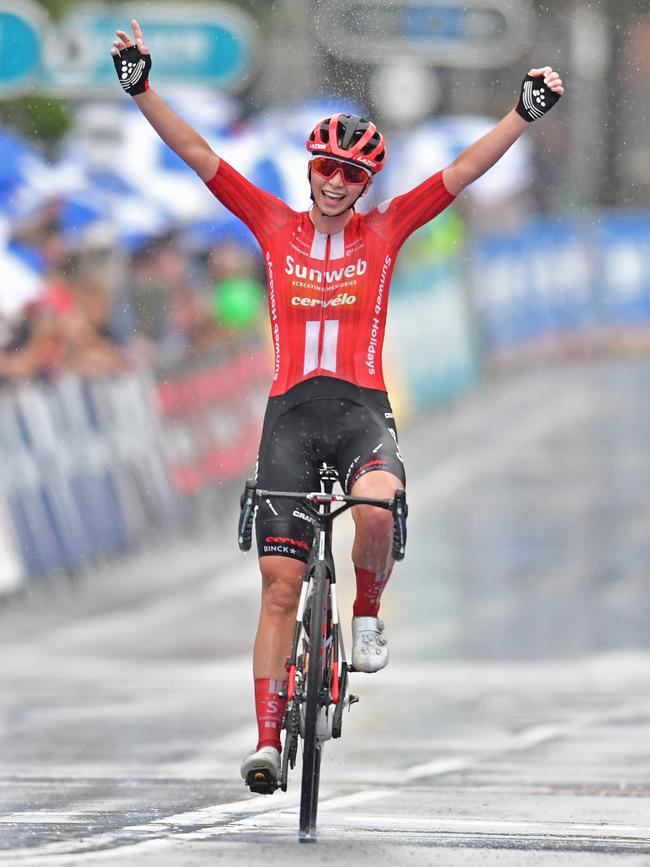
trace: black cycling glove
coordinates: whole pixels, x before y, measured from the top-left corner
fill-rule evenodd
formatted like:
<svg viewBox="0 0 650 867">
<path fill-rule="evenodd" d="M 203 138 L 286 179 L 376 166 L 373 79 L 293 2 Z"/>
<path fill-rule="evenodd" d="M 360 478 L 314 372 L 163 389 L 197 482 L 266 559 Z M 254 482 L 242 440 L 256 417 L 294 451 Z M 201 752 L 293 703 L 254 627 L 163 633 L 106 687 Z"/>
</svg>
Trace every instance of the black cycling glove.
<svg viewBox="0 0 650 867">
<path fill-rule="evenodd" d="M 551 90 L 544 82 L 544 75 L 534 76 L 527 75 L 522 84 L 519 100 L 516 106 L 517 113 L 527 122 L 531 122 L 540 118 L 550 110 L 560 100 L 560 95 Z"/>
<path fill-rule="evenodd" d="M 145 92 L 149 88 L 148 77 L 152 63 L 150 54 L 141 53 L 137 46 L 130 46 L 120 53 L 113 55 L 113 59 L 118 78 L 125 92 L 132 96 Z"/>
</svg>

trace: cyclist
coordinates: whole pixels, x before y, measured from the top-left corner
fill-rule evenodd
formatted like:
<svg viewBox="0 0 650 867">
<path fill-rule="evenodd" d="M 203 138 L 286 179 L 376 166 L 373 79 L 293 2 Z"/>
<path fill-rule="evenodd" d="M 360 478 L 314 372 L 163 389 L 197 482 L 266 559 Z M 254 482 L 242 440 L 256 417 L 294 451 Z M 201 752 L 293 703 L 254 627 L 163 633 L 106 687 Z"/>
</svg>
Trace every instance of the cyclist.
<svg viewBox="0 0 650 867">
<path fill-rule="evenodd" d="M 523 83 L 517 104 L 497 125 L 447 166 L 411 191 L 379 205 L 364 216 L 354 210 L 387 160 L 384 139 L 371 121 L 339 113 L 318 123 L 307 140 L 311 210 L 297 213 L 275 197 L 255 187 L 218 156 L 193 128 L 175 114 L 149 86 L 150 56 L 137 21 L 132 21 L 133 37 L 119 29 L 111 51 L 120 82 L 165 143 L 196 171 L 212 193 L 251 229 L 261 247 L 267 270 L 269 310 L 275 357 L 273 381 L 263 427 L 256 479 L 263 489 L 314 490 L 318 480 L 317 469 L 324 461 L 337 467 L 344 491 L 360 497 L 389 498 L 406 483 L 394 420 L 382 376 L 381 355 L 389 285 L 395 258 L 406 237 L 446 208 L 463 189 L 495 164 L 531 123 L 547 112 L 564 93 L 560 76 L 548 66 L 530 70 Z M 267 501 L 258 508 L 256 531 L 262 583 L 261 611 L 252 659 L 259 738 L 256 749 L 243 761 L 241 772 L 244 779 L 254 770 L 265 770 L 277 779 L 280 763 L 280 733 L 285 701 L 281 696 L 302 577 L 311 542 L 310 518 L 296 505 Z M 388 647 L 379 613 L 380 599 L 391 573 L 392 514 L 364 505 L 353 510 L 355 534 L 352 552 L 357 588 L 352 621 L 352 666 L 358 671 L 377 672 L 388 663 Z"/>
</svg>

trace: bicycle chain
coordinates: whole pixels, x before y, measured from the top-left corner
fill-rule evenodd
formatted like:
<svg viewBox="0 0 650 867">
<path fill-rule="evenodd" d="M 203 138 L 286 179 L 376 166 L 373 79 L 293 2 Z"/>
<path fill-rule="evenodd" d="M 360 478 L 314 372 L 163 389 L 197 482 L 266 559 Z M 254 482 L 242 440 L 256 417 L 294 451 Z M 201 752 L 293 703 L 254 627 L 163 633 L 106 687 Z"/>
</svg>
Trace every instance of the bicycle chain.
<svg viewBox="0 0 650 867">
<path fill-rule="evenodd" d="M 297 756 L 299 729 L 300 725 L 299 712 L 299 703 L 296 697 L 294 698 L 291 709 L 287 727 L 287 743 L 285 747 L 288 749 L 288 759 L 292 770 L 295 766 Z"/>
</svg>

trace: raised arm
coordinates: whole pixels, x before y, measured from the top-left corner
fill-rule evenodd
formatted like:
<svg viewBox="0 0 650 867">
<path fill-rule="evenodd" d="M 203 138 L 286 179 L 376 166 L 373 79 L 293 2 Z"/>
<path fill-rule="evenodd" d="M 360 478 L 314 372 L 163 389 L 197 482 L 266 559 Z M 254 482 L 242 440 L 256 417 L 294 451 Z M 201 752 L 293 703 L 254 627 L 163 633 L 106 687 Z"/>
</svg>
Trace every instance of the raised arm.
<svg viewBox="0 0 650 867">
<path fill-rule="evenodd" d="M 133 39 L 123 30 L 116 31 L 118 39 L 114 41 L 111 51 L 120 83 L 125 91 L 132 96 L 140 110 L 163 141 L 205 181 L 210 180 L 215 174 L 219 166 L 219 158 L 206 141 L 185 121 L 176 114 L 149 86 L 148 77 L 151 61 L 149 50 L 144 44 L 142 30 L 134 18 L 131 23 L 133 34 Z"/>
<path fill-rule="evenodd" d="M 547 66 L 540 69 L 531 69 L 523 83 L 519 102 L 494 128 L 463 151 L 443 172 L 443 181 L 447 190 L 453 195 L 457 195 L 468 185 L 477 179 L 493 166 L 517 140 L 526 129 L 529 123 L 546 113 L 564 93 L 562 81 L 557 73 Z"/>
</svg>

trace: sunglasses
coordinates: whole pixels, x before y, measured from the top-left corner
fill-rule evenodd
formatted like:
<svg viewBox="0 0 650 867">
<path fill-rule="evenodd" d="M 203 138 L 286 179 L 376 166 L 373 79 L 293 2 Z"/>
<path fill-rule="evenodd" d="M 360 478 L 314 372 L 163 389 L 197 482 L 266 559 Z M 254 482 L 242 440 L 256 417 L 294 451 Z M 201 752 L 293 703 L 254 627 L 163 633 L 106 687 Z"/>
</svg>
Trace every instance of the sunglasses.
<svg viewBox="0 0 650 867">
<path fill-rule="evenodd" d="M 312 159 L 312 168 L 320 175 L 329 179 L 339 170 L 342 172 L 344 180 L 346 184 L 355 185 L 366 183 L 371 176 L 370 171 L 364 168 L 332 158 L 323 156 L 317 156 Z"/>
</svg>

